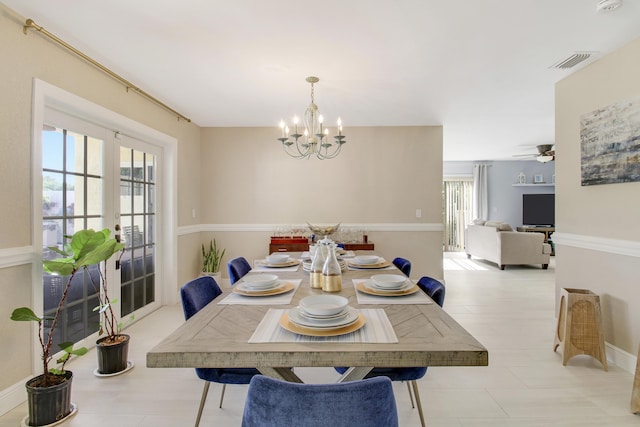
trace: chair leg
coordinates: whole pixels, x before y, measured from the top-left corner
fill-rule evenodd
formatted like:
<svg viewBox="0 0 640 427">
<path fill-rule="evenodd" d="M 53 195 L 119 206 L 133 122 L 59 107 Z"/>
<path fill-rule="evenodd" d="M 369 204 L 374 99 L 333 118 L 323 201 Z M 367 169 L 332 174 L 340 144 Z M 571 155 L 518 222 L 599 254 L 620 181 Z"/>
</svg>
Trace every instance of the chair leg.
<svg viewBox="0 0 640 427">
<path fill-rule="evenodd" d="M 204 381 L 204 386 L 202 395 L 196 420 L 195 427 L 198 427 L 200 422 L 204 406 L 207 396 L 210 384 L 210 382 L 208 381 Z"/>
<path fill-rule="evenodd" d="M 425 427 L 426 425 L 424 418 L 423 411 L 419 395 L 417 381 L 413 380 L 415 381 L 411 381 L 413 387 L 413 391 L 416 399 L 416 405 L 417 403 L 420 418 L 422 427 Z"/>
<path fill-rule="evenodd" d="M 220 397 L 219 408 L 222 408 L 222 405 L 226 388 L 226 384 L 222 384 L 221 396 Z"/>
<path fill-rule="evenodd" d="M 411 384 L 409 380 L 406 384 L 408 389 L 410 400 L 412 407 L 412 409 L 416 409 L 415 408 L 414 402 L 413 395 L 411 387 Z"/>
</svg>

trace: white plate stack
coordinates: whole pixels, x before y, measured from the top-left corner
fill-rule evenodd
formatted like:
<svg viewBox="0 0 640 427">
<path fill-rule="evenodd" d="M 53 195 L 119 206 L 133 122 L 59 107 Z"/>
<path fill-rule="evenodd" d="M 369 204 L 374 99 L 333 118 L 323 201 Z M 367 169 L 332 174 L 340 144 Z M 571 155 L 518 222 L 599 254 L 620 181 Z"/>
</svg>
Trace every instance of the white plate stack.
<svg viewBox="0 0 640 427">
<path fill-rule="evenodd" d="M 384 260 L 384 259 L 374 255 L 360 255 L 362 256 L 357 256 L 353 258 L 352 262 L 355 264 L 362 265 L 370 265 L 377 264 L 385 261 Z"/>
<path fill-rule="evenodd" d="M 258 274 L 256 275 L 249 275 L 244 277 L 242 282 L 236 285 L 240 290 L 247 292 L 260 292 L 272 290 L 278 288 L 280 285 L 277 275 L 269 274 Z"/>
<path fill-rule="evenodd" d="M 302 299 L 298 307 L 292 308 L 289 312 L 289 320 L 293 323 L 306 328 L 317 329 L 335 329 L 350 325 L 357 321 L 359 317 L 358 309 L 348 306 L 348 300 L 343 297 L 335 295 L 313 295 Z"/>
<path fill-rule="evenodd" d="M 381 274 L 377 275 L 371 276 L 371 280 L 367 284 L 370 288 L 380 292 L 393 292 L 402 291 L 413 287 L 413 283 L 404 276 L 403 275 L 389 274 Z"/>
</svg>

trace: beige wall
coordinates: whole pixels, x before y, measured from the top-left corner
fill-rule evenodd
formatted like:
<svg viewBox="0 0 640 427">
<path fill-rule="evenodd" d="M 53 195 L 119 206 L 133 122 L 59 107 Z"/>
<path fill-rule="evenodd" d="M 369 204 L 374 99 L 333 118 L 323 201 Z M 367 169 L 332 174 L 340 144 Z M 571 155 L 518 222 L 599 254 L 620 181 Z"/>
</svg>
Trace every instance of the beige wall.
<svg viewBox="0 0 640 427">
<path fill-rule="evenodd" d="M 191 217 L 191 208 L 199 209 L 200 197 L 200 127 L 183 121 L 178 121 L 175 116 L 132 92 L 127 92 L 123 86 L 56 45 L 36 32 L 31 31 L 25 36 L 22 31 L 24 20 L 0 3 L 0 124 L 0 177 L 3 206 L 0 210 L 0 267 L 0 284 L 2 299 L 0 318 L 0 329 L 3 342 L 11 344 L 0 346 L 0 360 L 9 361 L 10 375 L 0 376 L 0 391 L 10 386 L 18 379 L 31 375 L 30 357 L 24 357 L 31 354 L 31 342 L 26 324 L 17 324 L 8 320 L 12 307 L 31 305 L 31 269 L 29 264 L 10 266 L 13 253 L 23 253 L 23 248 L 32 249 L 34 259 L 39 259 L 39 248 L 32 248 L 31 223 L 31 144 L 32 94 L 33 79 L 37 78 L 178 139 L 178 226 L 195 225 L 199 219 Z M 193 259 L 198 256 L 197 247 L 187 246 L 178 256 L 178 266 L 182 259 Z M 144 88 L 144 81 L 139 84 Z"/>
<path fill-rule="evenodd" d="M 556 85 L 556 226 L 559 244 L 557 250 L 556 286 L 558 291 L 565 286 L 590 289 L 600 295 L 605 323 L 605 339 L 615 346 L 635 356 L 640 340 L 640 289 L 638 282 L 640 261 L 637 254 L 640 243 L 640 182 L 581 187 L 580 178 L 580 138 L 579 119 L 581 115 L 622 100 L 640 95 L 640 38 L 614 53 L 573 74 Z M 625 251 L 625 247 L 635 247 L 630 256 L 617 254 Z"/>
<path fill-rule="evenodd" d="M 202 130 L 202 222 L 206 224 L 302 224 L 306 223 L 369 225 L 369 236 L 381 253 L 388 257 L 402 256 L 411 259 L 414 267 L 412 276 L 430 275 L 442 279 L 442 230 L 430 231 L 380 231 L 381 225 L 412 224 L 419 226 L 441 225 L 442 151 L 442 127 L 359 127 L 345 129 L 347 141 L 340 156 L 331 160 L 296 160 L 286 155 L 277 140 L 279 129 L 274 128 L 206 128 Z M 225 261 L 240 254 L 251 260 L 265 255 L 268 250 L 270 229 L 259 233 L 207 233 L 202 237 L 206 240 L 213 236 L 228 249 Z M 422 209 L 422 218 L 416 218 L 416 209 Z"/>
<path fill-rule="evenodd" d="M 227 250 L 226 260 L 239 254 L 253 260 L 266 254 L 270 231 L 198 232 L 209 224 L 279 224 L 311 222 L 322 223 L 336 222 L 379 225 L 368 233 L 384 255 L 409 257 L 414 265 L 414 275 L 426 274 L 442 279 L 442 232 L 436 227 L 430 231 L 383 231 L 385 224 L 441 225 L 442 131 L 440 127 L 378 128 L 347 128 L 348 142 L 341 157 L 330 161 L 298 161 L 283 155 L 277 139 L 278 128 L 246 129 L 201 129 L 195 124 L 177 120 L 175 116 L 132 92 L 34 31 L 24 35 L 21 29 L 25 20 L 0 3 L 0 149 L 0 179 L 4 204 L 0 212 L 0 281 L 4 303 L 0 307 L 0 331 L 5 345 L 0 348 L 0 359 L 8 361 L 11 373 L 0 378 L 0 390 L 7 389 L 20 379 L 31 375 L 30 360 L 23 356 L 32 352 L 27 325 L 11 322 L 8 318 L 12 307 L 31 305 L 31 264 L 24 262 L 11 266 L 13 254 L 31 253 L 34 259 L 39 259 L 39 248 L 33 248 L 31 232 L 31 132 L 33 79 L 37 78 L 173 137 L 178 140 L 177 179 L 177 224 L 180 229 L 177 264 L 178 280 L 175 287 L 198 274 L 200 261 L 200 243 L 215 237 Z M 414 211 L 422 208 L 422 218 L 416 220 Z"/>
</svg>

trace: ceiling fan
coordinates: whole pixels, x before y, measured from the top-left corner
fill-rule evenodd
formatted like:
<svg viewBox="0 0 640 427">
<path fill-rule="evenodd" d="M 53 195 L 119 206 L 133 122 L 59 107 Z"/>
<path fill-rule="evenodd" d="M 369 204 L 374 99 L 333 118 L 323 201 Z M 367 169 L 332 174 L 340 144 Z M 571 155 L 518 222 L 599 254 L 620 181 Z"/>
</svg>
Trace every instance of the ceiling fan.
<svg viewBox="0 0 640 427">
<path fill-rule="evenodd" d="M 533 154 L 515 155 L 512 157 L 529 157 L 534 158 L 538 161 L 544 163 L 555 160 L 555 150 L 552 149 L 555 144 L 543 144 L 536 146 L 538 153 Z"/>
</svg>

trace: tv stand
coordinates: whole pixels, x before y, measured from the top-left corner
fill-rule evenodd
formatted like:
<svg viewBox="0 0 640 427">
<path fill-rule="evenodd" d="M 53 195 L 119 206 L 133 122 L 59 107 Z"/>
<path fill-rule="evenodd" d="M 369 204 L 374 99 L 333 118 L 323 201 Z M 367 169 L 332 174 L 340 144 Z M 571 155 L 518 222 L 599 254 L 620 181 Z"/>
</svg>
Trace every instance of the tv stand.
<svg viewBox="0 0 640 427">
<path fill-rule="evenodd" d="M 550 238 L 551 234 L 555 231 L 555 227 L 537 226 L 524 226 L 520 227 L 516 227 L 518 232 L 536 232 L 543 233 L 545 237 L 544 238 L 544 243 L 549 243 L 551 246 L 551 255 L 554 256 L 555 254 L 555 248 L 553 243 Z"/>
</svg>

